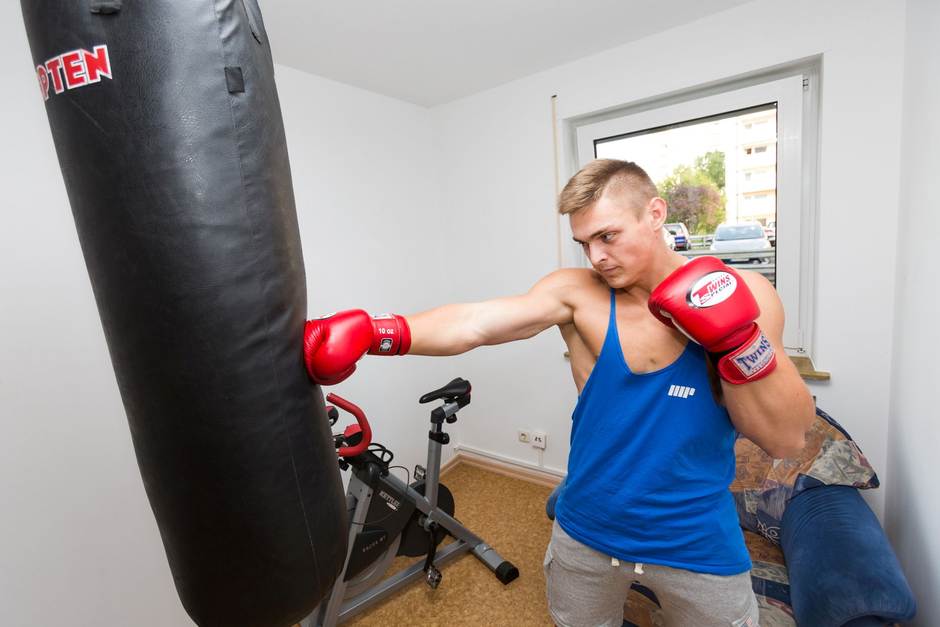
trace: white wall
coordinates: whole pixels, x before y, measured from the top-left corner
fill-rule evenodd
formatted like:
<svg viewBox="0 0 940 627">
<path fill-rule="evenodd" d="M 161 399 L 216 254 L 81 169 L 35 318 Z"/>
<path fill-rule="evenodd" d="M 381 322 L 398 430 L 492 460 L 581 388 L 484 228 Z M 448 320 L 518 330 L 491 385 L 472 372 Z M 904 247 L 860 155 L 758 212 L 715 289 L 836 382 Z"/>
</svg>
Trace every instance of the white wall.
<svg viewBox="0 0 940 627">
<path fill-rule="evenodd" d="M 75 626 L 129 625 L 162 627 L 191 624 L 176 595 L 157 529 L 146 498 L 39 93 L 17 2 L 0 6 L 0 52 L 7 61 L 0 70 L 3 89 L 0 188 L 4 190 L 3 225 L 0 232 L 0 518 L 0 604 L 3 625 L 28 626 L 66 622 Z M 428 115 L 424 109 L 280 67 L 277 74 L 290 148 L 307 271 L 311 314 L 358 305 L 377 310 L 424 307 L 441 278 L 442 220 L 438 211 Z M 337 388 L 373 416 L 377 434 L 408 467 L 423 459 L 426 436 L 424 409 L 418 410 L 418 395 L 449 380 L 447 368 L 416 358 L 364 362 L 358 378 Z"/>
<path fill-rule="evenodd" d="M 372 313 L 407 313 L 428 308 L 438 302 L 437 291 L 445 279 L 447 226 L 445 206 L 440 197 L 428 109 L 321 78 L 280 65 L 276 73 L 286 126 L 307 276 L 309 310 L 311 317 L 349 308 L 362 308 Z M 355 376 L 329 389 L 360 405 L 372 421 L 376 440 L 388 446 L 396 455 L 396 461 L 410 470 L 426 457 L 429 409 L 416 403 L 422 394 L 445 384 L 454 376 L 454 363 L 411 355 L 404 358 L 368 358 L 359 362 Z M 343 423 L 353 422 L 352 416 L 343 415 Z M 472 414 L 472 406 L 460 414 Z"/>
<path fill-rule="evenodd" d="M 54 150 L 44 107 L 37 87 L 18 3 L 8 2 L 0 10 L 0 51 L 9 62 L 3 65 L 3 148 L 0 152 L 0 186 L 4 191 L 4 223 L 0 233 L 0 497 L 3 515 L 0 519 L 0 598 L 5 624 L 31 626 L 68 620 L 80 625 L 146 624 L 155 625 L 186 624 L 186 616 L 176 596 L 156 526 L 137 469 L 127 425 Z"/>
<path fill-rule="evenodd" d="M 806 0 L 787 3 L 759 0 L 686 25 L 437 108 L 432 112 L 442 157 L 444 194 L 452 206 L 452 227 L 460 234 L 451 242 L 459 288 L 451 293 L 452 299 L 469 300 L 522 291 L 556 267 L 553 169 L 550 97 L 557 93 L 559 118 L 570 118 L 817 55 L 822 55 L 821 182 L 815 360 L 820 369 L 832 371 L 832 383 L 811 385 L 821 404 L 854 435 L 882 477 L 887 478 L 886 446 L 893 308 L 891 297 L 895 267 L 904 4 L 845 0 L 822 3 Z M 537 452 L 515 440 L 516 426 L 541 427 L 549 432 L 549 447 L 543 458 L 547 468 L 565 468 L 571 415 L 576 397 L 556 330 L 532 342 L 481 350 L 465 357 L 466 370 L 481 387 L 476 409 L 486 411 L 487 421 L 463 422 L 460 443 L 537 464 Z M 865 494 L 880 516 L 883 509 L 883 489 Z M 851 254 L 856 243 L 872 243 L 877 255 Z"/>
<path fill-rule="evenodd" d="M 926 199 L 936 199 L 936 122 L 929 117 L 940 99 L 936 85 L 920 85 L 936 72 L 938 14 L 922 0 L 909 18 L 904 176 L 899 187 L 905 18 L 902 3 L 798 0 L 787 5 L 761 0 L 429 111 L 279 66 L 277 75 L 288 136 L 307 271 L 311 315 L 351 307 L 410 313 L 444 302 L 477 300 L 523 291 L 556 266 L 555 220 L 550 95 L 558 94 L 559 115 L 567 118 L 818 54 L 823 56 L 823 92 L 816 363 L 833 374 L 832 383 L 811 386 L 823 405 L 854 434 L 888 486 L 867 495 L 880 516 L 885 491 L 890 494 L 887 525 L 921 600 L 922 616 L 938 617 L 924 597 L 938 585 L 936 544 L 927 522 L 936 518 L 936 494 L 926 480 L 928 456 L 937 450 L 936 412 L 930 415 L 921 334 L 938 311 L 925 306 L 920 283 L 934 284 L 938 259 L 933 249 L 905 249 L 896 268 L 898 196 L 904 201 L 903 234 L 937 219 Z M 0 50 L 5 53 L 0 181 L 7 196 L 0 238 L 0 521 L 0 599 L 5 623 L 32 626 L 67 617 L 74 625 L 186 625 L 143 489 L 33 73 L 17 6 L 8 2 L 0 11 Z M 456 433 L 461 444 L 558 471 L 564 470 L 574 390 L 558 333 L 552 330 L 528 342 L 488 348 L 454 358 L 367 359 L 337 391 L 358 403 L 372 416 L 378 434 L 407 468 L 424 459 L 426 413 L 413 402 L 420 394 L 461 374 L 474 383 L 474 403 L 462 412 Z M 549 446 L 541 463 L 536 451 L 515 441 L 516 427 L 541 428 L 549 432 Z M 851 256 L 847 242 L 879 242 L 879 255 Z M 898 286 L 897 320 L 890 296 L 894 280 L 908 278 Z M 894 354 L 894 396 L 887 355 Z"/>
<path fill-rule="evenodd" d="M 904 81 L 904 121 L 901 164 L 899 246 L 897 273 L 895 336 L 888 447 L 889 474 L 885 520 L 887 529 L 920 605 L 916 625 L 940 625 L 940 541 L 936 522 L 940 519 L 940 498 L 935 459 L 940 448 L 940 415 L 936 398 L 936 368 L 930 367 L 934 351 L 940 343 L 940 297 L 937 292 L 940 258 L 937 246 L 923 245 L 911 235 L 940 232 L 940 192 L 937 188 L 937 174 L 940 169 L 940 84 L 937 79 L 940 74 L 940 6 L 932 0 L 908 0 Z"/>
</svg>

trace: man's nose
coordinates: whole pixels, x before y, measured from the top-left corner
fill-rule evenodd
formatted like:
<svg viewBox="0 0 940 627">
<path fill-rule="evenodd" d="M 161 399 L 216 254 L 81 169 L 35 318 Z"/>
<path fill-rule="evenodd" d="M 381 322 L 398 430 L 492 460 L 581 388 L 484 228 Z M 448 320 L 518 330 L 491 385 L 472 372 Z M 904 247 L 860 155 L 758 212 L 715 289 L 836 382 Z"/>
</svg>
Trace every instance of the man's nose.
<svg viewBox="0 0 940 627">
<path fill-rule="evenodd" d="M 588 256 L 589 260 L 592 264 L 596 266 L 606 260 L 606 253 L 601 246 L 591 245 L 589 243 L 588 250 Z"/>
</svg>

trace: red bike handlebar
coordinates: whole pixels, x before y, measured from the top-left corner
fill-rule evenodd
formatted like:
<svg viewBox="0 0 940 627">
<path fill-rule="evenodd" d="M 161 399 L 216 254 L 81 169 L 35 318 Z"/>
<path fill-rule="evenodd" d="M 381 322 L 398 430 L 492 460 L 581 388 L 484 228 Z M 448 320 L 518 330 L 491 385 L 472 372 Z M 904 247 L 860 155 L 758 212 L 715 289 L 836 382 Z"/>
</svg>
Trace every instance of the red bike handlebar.
<svg viewBox="0 0 940 627">
<path fill-rule="evenodd" d="M 354 415 L 361 431 L 362 437 L 361 441 L 356 445 L 348 447 L 340 447 L 337 451 L 338 456 L 343 457 L 354 457 L 365 452 L 371 443 L 372 439 L 372 434 L 370 425 L 364 413 L 359 407 L 347 400 L 333 393 L 329 393 L 326 398 L 327 401 Z M 348 427 L 345 434 L 349 434 Z"/>
</svg>

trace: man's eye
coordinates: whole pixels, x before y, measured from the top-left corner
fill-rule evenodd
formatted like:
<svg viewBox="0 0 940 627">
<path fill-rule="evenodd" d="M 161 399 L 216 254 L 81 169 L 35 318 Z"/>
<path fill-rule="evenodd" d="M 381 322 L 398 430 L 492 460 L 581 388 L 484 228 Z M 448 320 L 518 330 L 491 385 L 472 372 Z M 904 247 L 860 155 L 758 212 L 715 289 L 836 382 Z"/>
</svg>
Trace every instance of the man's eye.
<svg viewBox="0 0 940 627">
<path fill-rule="evenodd" d="M 615 233 L 605 233 L 601 236 L 601 240 L 604 242 L 610 242 L 615 237 Z"/>
</svg>

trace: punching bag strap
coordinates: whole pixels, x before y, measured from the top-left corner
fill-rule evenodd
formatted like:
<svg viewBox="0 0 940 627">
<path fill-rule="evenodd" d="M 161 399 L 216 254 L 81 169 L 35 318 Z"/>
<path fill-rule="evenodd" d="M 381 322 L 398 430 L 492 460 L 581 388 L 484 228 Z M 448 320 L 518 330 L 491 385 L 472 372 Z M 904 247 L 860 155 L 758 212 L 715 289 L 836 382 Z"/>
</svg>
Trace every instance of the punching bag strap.
<svg viewBox="0 0 940 627">
<path fill-rule="evenodd" d="M 90 12 L 94 14 L 104 14 L 106 15 L 118 13 L 122 7 L 123 0 L 90 0 Z"/>
</svg>

